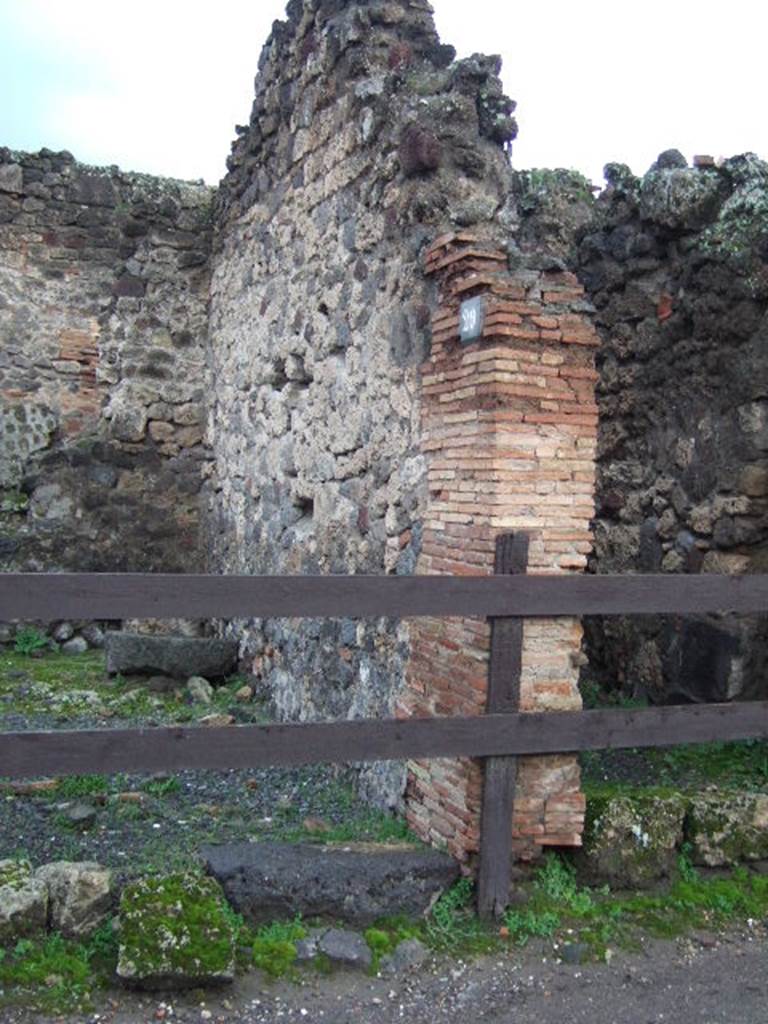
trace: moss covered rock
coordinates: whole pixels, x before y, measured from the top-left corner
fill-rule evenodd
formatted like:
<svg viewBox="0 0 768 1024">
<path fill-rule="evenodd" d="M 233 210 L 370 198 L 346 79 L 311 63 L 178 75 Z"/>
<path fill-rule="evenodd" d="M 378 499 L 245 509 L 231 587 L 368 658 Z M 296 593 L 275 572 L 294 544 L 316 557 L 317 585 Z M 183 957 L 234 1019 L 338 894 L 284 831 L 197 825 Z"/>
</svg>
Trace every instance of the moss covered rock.
<svg viewBox="0 0 768 1024">
<path fill-rule="evenodd" d="M 18 939 L 34 935 L 45 930 L 48 910 L 48 893 L 45 884 L 32 876 L 32 868 L 27 860 L 10 859 L 0 861 L 0 947 L 15 943 Z"/>
<path fill-rule="evenodd" d="M 120 904 L 120 940 L 117 973 L 122 980 L 135 987 L 149 989 L 194 987 L 232 982 L 235 969 L 235 945 L 232 923 L 222 892 L 216 880 L 193 874 L 175 874 L 159 878 L 145 878 L 124 888 Z"/>
<path fill-rule="evenodd" d="M 588 797 L 584 844 L 580 859 L 581 868 L 592 881 L 611 885 L 620 888 L 643 888 L 662 878 L 669 877 L 675 870 L 679 846 L 682 842 L 687 800 L 682 794 L 642 790 L 631 793 L 595 794 Z"/>
<path fill-rule="evenodd" d="M 695 864 L 712 867 L 734 865 L 742 861 L 768 859 L 768 794 L 762 793 L 711 790 L 697 794 L 691 798 L 689 813 L 686 825 L 686 836 L 690 844 L 691 858 Z"/>
</svg>

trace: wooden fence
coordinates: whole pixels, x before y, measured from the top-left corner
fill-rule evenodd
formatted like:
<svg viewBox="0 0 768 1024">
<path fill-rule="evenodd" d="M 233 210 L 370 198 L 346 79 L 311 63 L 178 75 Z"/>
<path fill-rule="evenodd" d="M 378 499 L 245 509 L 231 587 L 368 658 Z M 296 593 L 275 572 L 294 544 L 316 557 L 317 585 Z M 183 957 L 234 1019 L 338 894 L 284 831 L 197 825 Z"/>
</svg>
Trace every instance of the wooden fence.
<svg viewBox="0 0 768 1024">
<path fill-rule="evenodd" d="M 768 701 L 604 711 L 519 713 L 519 696 L 523 619 L 537 617 L 644 614 L 757 613 L 768 611 L 768 575 L 526 576 L 527 537 L 518 534 L 499 537 L 493 577 L 250 577 L 120 574 L 0 574 L 0 620 L 106 619 L 187 617 L 213 618 L 473 616 L 492 619 L 487 714 L 480 716 L 201 728 L 188 727 L 0 733 L 0 775 L 18 778 L 47 774 L 112 773 L 130 771 L 250 768 L 263 766 L 461 756 L 485 757 L 477 908 L 484 916 L 497 915 L 508 905 L 511 862 L 511 830 L 516 756 L 768 737 Z"/>
</svg>

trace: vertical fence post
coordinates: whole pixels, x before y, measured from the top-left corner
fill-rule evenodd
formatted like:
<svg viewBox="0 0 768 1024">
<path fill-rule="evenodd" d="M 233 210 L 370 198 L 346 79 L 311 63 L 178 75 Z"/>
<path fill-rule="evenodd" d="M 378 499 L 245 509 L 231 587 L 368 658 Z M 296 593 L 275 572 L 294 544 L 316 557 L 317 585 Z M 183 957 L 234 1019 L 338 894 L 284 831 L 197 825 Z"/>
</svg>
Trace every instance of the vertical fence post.
<svg viewBox="0 0 768 1024">
<path fill-rule="evenodd" d="M 516 757 L 486 757 L 484 765 L 483 799 L 482 803 L 478 884 L 478 913 L 483 918 L 499 917 L 507 907 L 511 881 L 512 853 L 512 819 L 516 774 Z M 509 713 L 519 711 L 520 684 L 522 661 L 523 617 L 492 617 L 486 713 Z M 527 567 L 529 538 L 525 533 L 503 534 L 496 539 L 494 574 L 512 574 L 525 573 Z"/>
</svg>

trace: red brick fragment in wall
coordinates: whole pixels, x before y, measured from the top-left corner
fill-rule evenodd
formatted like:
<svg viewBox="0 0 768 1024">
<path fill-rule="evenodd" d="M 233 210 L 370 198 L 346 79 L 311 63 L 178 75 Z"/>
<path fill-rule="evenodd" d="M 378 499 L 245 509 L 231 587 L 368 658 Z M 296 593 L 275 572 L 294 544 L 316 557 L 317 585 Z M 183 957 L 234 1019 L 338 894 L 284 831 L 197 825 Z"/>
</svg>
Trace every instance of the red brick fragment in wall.
<svg viewBox="0 0 768 1024">
<path fill-rule="evenodd" d="M 596 331 L 578 307 L 583 297 L 575 276 L 565 273 L 511 274 L 504 251 L 471 233 L 442 235 L 427 251 L 426 272 L 438 278 L 441 304 L 432 317 L 432 347 L 421 373 L 422 449 L 427 458 L 430 496 L 418 573 L 492 574 L 496 538 L 501 533 L 524 529 L 530 536 L 529 571 L 536 574 L 583 571 L 591 543 L 597 414 L 594 398 Z M 461 619 L 419 619 L 412 625 L 412 651 L 405 688 L 397 708 L 397 717 L 482 714 L 485 706 L 490 632 L 486 622 Z M 412 829 L 428 842 L 439 843 L 471 869 L 478 849 L 482 784 L 480 762 L 465 759 L 410 763 L 406 813 Z M 510 823 L 516 855 L 530 860 L 550 845 L 579 845 L 584 818 L 578 762 L 572 755 L 520 758 L 514 821 Z M 528 620 L 524 626 L 521 710 L 575 710 L 581 706 L 576 682 L 582 627 L 573 619 Z M 460 301 L 478 294 L 487 300 L 483 337 L 467 346 L 459 342 Z"/>
</svg>

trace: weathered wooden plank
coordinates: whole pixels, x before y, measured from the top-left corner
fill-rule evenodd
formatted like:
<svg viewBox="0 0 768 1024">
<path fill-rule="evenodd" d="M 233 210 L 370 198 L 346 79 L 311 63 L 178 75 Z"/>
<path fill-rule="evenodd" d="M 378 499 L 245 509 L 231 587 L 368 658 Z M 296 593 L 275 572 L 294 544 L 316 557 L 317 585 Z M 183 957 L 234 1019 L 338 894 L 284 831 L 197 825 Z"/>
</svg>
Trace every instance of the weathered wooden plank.
<svg viewBox="0 0 768 1024">
<path fill-rule="evenodd" d="M 684 614 L 723 611 L 747 613 L 768 610 L 768 575 L 727 576 L 715 575 L 525 576 L 461 577 L 439 576 L 287 576 L 264 577 L 140 574 L 0 574 L 0 619 L 93 618 L 315 617 L 502 616 L 546 617 L 567 615 Z"/>
<path fill-rule="evenodd" d="M 508 905 L 512 859 L 512 819 L 517 765 L 515 757 L 490 757 L 484 761 L 484 770 L 477 899 L 478 912 L 482 918 L 500 917 Z M 515 712 L 519 710 L 520 683 L 522 662 L 523 619 L 519 617 L 493 617 L 491 621 L 491 632 L 486 709 L 487 714 Z M 525 533 L 515 533 L 497 537 L 494 571 L 496 575 L 523 574 L 527 568 L 529 539 Z"/>
<path fill-rule="evenodd" d="M 89 773 L 149 772 L 190 768 L 218 769 L 439 757 L 524 755 L 633 747 L 661 747 L 683 743 L 768 738 L 768 701 L 726 705 L 702 705 L 618 711 L 548 712 L 405 720 L 363 720 L 335 723 L 254 726 L 149 728 L 145 729 L 0 733 L 0 776 L 16 778 Z"/>
</svg>

